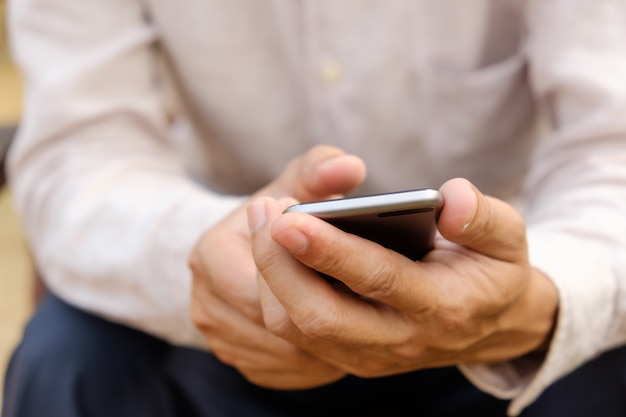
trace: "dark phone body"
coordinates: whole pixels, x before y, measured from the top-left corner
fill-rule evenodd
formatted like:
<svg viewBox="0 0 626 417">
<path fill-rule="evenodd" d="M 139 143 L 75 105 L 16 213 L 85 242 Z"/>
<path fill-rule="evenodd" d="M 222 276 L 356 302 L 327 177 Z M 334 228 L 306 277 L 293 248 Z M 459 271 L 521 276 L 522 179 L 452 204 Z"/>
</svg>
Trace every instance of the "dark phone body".
<svg viewBox="0 0 626 417">
<path fill-rule="evenodd" d="M 436 190 L 427 188 L 364 196 L 321 201 L 299 204 L 288 207 L 284 212 L 301 212 L 310 214 L 320 218 L 349 233 L 357 235 L 376 242 L 387 248 L 400 253 L 413 260 L 418 260 L 432 249 L 437 228 L 436 224 L 442 205 L 442 199 L 440 193 Z"/>
</svg>

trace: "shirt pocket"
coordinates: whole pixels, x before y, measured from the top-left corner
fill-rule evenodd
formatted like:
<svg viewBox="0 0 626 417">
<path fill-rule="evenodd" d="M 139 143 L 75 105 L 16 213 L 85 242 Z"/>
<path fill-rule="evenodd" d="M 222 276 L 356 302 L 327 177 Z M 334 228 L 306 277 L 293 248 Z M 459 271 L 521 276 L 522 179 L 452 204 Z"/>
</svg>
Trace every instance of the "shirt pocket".
<svg viewBox="0 0 626 417">
<path fill-rule="evenodd" d="M 525 166 L 531 144 L 530 132 L 533 128 L 534 110 L 533 98 L 529 84 L 527 60 L 521 49 L 502 60 L 481 68 L 463 71 L 457 71 L 431 67 L 426 69 L 422 109 L 425 116 L 423 130 L 431 153 L 445 168 L 448 175 L 463 176 L 484 183 L 489 188 L 496 187 L 522 172 Z M 498 170 L 498 175 L 492 175 Z"/>
</svg>

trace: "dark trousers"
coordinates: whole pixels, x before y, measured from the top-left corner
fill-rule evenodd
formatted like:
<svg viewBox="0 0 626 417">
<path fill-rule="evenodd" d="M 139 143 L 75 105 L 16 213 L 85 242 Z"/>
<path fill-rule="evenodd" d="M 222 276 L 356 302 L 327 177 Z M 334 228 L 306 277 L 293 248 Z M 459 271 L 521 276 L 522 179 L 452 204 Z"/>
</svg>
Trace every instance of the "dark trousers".
<svg viewBox="0 0 626 417">
<path fill-rule="evenodd" d="M 349 377 L 330 385 L 312 390 L 282 391 L 264 389 L 249 383 L 235 370 L 223 364 L 206 352 L 173 346 L 138 331 L 100 319 L 70 306 L 54 296 L 49 296 L 42 304 L 26 328 L 23 340 L 16 350 L 7 369 L 2 417 L 73 417 L 81 416 L 124 417 L 128 416 L 167 417 L 223 417 L 374 416 L 383 417 L 406 416 L 505 416 L 508 402 L 496 399 L 476 389 L 454 368 L 427 370 L 390 377 L 371 379 Z M 626 347 L 608 353 L 579 369 L 553 386 L 535 403 L 523 413 L 523 417 L 626 417 Z"/>
</svg>

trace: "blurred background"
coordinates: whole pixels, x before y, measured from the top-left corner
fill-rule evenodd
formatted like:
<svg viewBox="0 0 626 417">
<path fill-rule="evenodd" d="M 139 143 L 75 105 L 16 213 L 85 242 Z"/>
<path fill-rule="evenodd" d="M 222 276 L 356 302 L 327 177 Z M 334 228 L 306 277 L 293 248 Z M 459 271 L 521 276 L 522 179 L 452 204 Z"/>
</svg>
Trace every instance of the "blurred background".
<svg viewBox="0 0 626 417">
<path fill-rule="evenodd" d="M 0 189 L 0 375 L 0 408 L 2 403 L 2 388 L 4 372 L 11 353 L 20 338 L 23 327 L 32 310 L 33 302 L 32 288 L 33 284 L 31 264 L 18 220 L 12 208 L 10 189 L 5 184 L 1 184 Z M 8 47 L 6 27 L 6 0 L 0 0 L 0 157 L 4 154 L 6 147 L 19 120 L 21 103 L 21 87 L 20 78 L 11 60 Z"/>
</svg>

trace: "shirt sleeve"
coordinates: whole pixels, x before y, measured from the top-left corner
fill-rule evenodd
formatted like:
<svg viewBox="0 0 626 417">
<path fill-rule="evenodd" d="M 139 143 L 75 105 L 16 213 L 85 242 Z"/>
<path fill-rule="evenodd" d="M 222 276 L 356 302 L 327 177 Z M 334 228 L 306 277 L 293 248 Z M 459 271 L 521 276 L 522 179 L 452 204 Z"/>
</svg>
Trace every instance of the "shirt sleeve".
<svg viewBox="0 0 626 417">
<path fill-rule="evenodd" d="M 465 365 L 460 368 L 477 386 L 500 397 L 513 399 L 508 413 L 515 415 L 537 398 L 545 388 L 577 367 L 604 352 L 626 342 L 626 204 L 626 53 L 626 3 L 622 0 L 535 0 L 529 2 L 528 13 L 529 36 L 527 48 L 533 85 L 539 101 L 549 116 L 550 131 L 538 144 L 526 183 L 528 204 L 526 214 L 531 263 L 552 279 L 558 290 L 560 303 L 556 329 L 547 356 L 522 358 L 511 362 L 489 365 Z"/>
<path fill-rule="evenodd" d="M 10 24 L 13 53 L 25 77 L 25 106 L 18 136 L 9 156 L 9 173 L 13 197 L 37 264 L 52 291 L 74 305 L 116 321 L 127 324 L 174 343 L 200 347 L 205 344 L 189 319 L 191 279 L 186 260 L 201 234 L 241 202 L 241 198 L 217 195 L 199 187 L 188 174 L 169 127 L 155 44 L 156 34 L 139 2 L 132 0 L 83 1 L 79 0 L 15 0 L 10 5 Z"/>
</svg>

